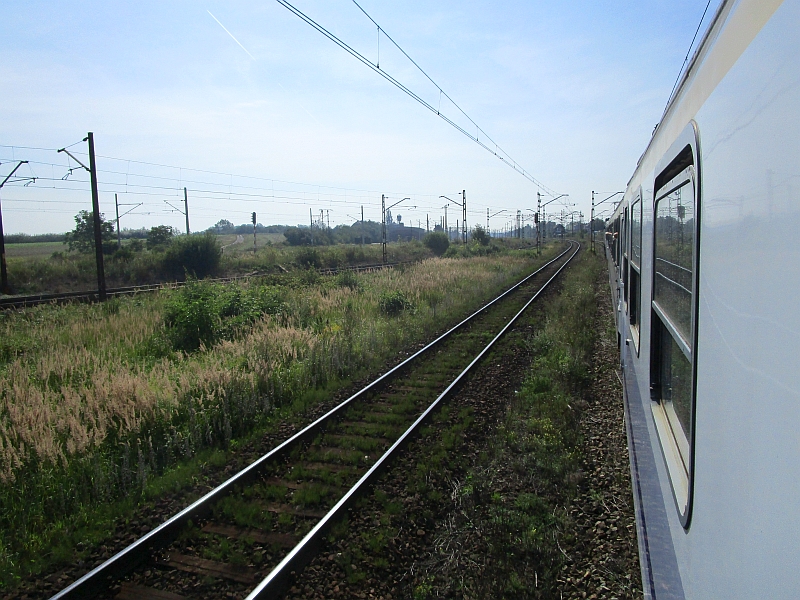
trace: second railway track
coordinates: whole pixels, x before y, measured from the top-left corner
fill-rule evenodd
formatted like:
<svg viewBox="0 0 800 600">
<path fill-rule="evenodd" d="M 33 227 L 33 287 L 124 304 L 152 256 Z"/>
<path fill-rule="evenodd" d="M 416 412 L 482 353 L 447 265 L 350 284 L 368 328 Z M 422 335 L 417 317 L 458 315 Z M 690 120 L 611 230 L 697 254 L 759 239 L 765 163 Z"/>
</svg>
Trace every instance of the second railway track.
<svg viewBox="0 0 800 600">
<path fill-rule="evenodd" d="M 292 572 L 299 573 L 315 554 L 331 526 L 350 508 L 453 390 L 457 389 L 470 370 L 580 250 L 573 242 L 565 251 L 528 277 L 212 491 L 56 595 L 53 599 L 93 597 L 127 599 L 178 600 L 182 598 L 273 598 L 281 595 Z"/>
</svg>

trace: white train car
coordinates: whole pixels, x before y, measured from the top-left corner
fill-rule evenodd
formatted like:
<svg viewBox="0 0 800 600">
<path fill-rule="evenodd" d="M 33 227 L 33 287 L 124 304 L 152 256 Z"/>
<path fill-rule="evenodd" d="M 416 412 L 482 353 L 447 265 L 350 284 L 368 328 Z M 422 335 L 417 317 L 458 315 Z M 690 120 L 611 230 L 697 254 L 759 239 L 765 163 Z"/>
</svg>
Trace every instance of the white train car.
<svg viewBox="0 0 800 600">
<path fill-rule="evenodd" d="M 800 0 L 731 0 L 722 3 L 608 223 L 606 244 L 616 302 L 630 455 L 645 598 L 659 599 L 800 598 Z"/>
</svg>

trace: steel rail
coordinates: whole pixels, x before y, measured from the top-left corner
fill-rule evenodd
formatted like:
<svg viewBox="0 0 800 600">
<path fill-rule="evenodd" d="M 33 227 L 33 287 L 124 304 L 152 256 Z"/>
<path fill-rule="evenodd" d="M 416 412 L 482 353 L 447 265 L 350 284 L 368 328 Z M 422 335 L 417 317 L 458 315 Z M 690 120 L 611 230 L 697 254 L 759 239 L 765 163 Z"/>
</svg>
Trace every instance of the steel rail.
<svg viewBox="0 0 800 600">
<path fill-rule="evenodd" d="M 361 495 L 366 492 L 372 482 L 385 470 L 392 459 L 406 446 L 417 431 L 430 417 L 438 407 L 459 385 L 497 341 L 501 339 L 527 309 L 571 261 L 581 248 L 579 243 L 569 258 L 525 304 L 503 328 L 400 437 L 298 544 L 248 596 L 245 600 L 259 600 L 278 597 L 284 592 L 293 571 L 298 572 L 316 555 L 324 537 L 334 522 L 340 519 Z"/>
<path fill-rule="evenodd" d="M 155 551 L 171 542 L 188 522 L 207 516 L 211 511 L 212 505 L 223 498 L 238 485 L 253 480 L 268 466 L 288 455 L 297 445 L 312 439 L 323 426 L 341 414 L 352 404 L 371 390 L 386 382 L 416 359 L 425 354 L 482 313 L 570 252 L 572 248 L 572 241 L 570 247 L 473 313 L 418 351 L 401 362 L 335 407 L 218 486 L 145 535 L 110 558 L 52 597 L 51 600 L 90 598 L 106 588 L 110 580 L 118 579 L 135 568 Z"/>
</svg>

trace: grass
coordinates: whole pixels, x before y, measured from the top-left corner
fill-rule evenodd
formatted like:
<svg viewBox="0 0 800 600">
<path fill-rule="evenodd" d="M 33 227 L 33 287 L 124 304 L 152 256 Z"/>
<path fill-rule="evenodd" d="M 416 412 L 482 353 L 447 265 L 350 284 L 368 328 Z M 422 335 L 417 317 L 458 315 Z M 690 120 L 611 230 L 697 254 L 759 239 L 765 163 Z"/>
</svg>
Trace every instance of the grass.
<svg viewBox="0 0 800 600">
<path fill-rule="evenodd" d="M 5 247 L 7 259 L 26 258 L 35 258 L 49 257 L 55 252 L 63 252 L 66 248 L 65 244 L 61 242 L 33 242 L 31 243 L 17 243 L 5 244 Z"/>
<path fill-rule="evenodd" d="M 534 357 L 531 369 L 497 429 L 490 438 L 487 449 L 459 483 L 455 501 L 457 507 L 448 529 L 439 532 L 440 543 L 475 548 L 482 559 L 468 568 L 470 557 L 433 556 L 430 569 L 421 571 L 414 593 L 418 599 L 456 594 L 466 597 L 543 598 L 557 597 L 557 577 L 564 559 L 559 544 L 566 534 L 569 517 L 564 508 L 575 494 L 579 474 L 581 441 L 578 418 L 583 393 L 589 379 L 588 368 L 595 339 L 594 320 L 596 305 L 594 284 L 603 265 L 585 252 L 566 274 L 562 294 L 548 305 L 545 325 L 526 342 Z M 436 451 L 418 467 L 420 492 L 429 492 L 430 473 L 434 473 L 439 461 Z M 438 444 L 443 448 L 450 445 L 446 434 Z"/>
<path fill-rule="evenodd" d="M 0 316 L 0 585 L 4 586 L 55 561 L 75 559 L 71 546 L 81 535 L 91 541 L 110 529 L 111 519 L 102 512 L 113 505 L 122 514 L 152 495 L 182 487 L 208 464 L 221 464 L 238 439 L 272 428 L 282 419 L 301 413 L 350 379 L 377 369 L 399 350 L 460 319 L 465 312 L 532 268 L 531 255 L 524 253 L 464 259 L 431 259 L 407 268 L 357 276 L 357 286 L 340 285 L 335 277 L 309 280 L 297 275 L 253 281 L 219 291 L 218 297 L 232 294 L 239 300 L 219 303 L 211 315 L 218 332 L 195 349 L 176 343 L 174 323 L 165 318 L 171 305 L 191 298 L 191 289 L 117 300 L 101 305 L 44 306 Z M 389 315 L 380 309 L 380 298 L 387 293 L 401 292 L 414 308 Z M 254 307 L 242 298 L 278 298 L 279 311 L 272 302 Z M 246 310 L 230 309 L 231 303 L 244 302 Z"/>
<path fill-rule="evenodd" d="M 383 260 L 380 245 L 340 245 L 317 247 L 293 247 L 284 245 L 272 234 L 259 234 L 257 252 L 252 252 L 252 237 L 243 236 L 243 243 L 228 246 L 214 275 L 220 277 L 243 275 L 255 272 L 273 274 L 310 268 L 334 268 L 352 265 L 380 264 Z M 8 280 L 14 294 L 51 293 L 97 289 L 95 255 L 68 252 L 65 244 L 58 242 L 42 242 L 7 245 Z M 163 264 L 164 250 L 142 250 L 137 252 L 122 253 L 106 256 L 103 263 L 108 288 L 173 281 L 175 277 L 169 275 Z M 431 252 L 419 242 L 388 244 L 388 262 L 418 261 L 432 256 Z M 222 247 L 236 241 L 237 235 L 215 236 Z"/>
</svg>

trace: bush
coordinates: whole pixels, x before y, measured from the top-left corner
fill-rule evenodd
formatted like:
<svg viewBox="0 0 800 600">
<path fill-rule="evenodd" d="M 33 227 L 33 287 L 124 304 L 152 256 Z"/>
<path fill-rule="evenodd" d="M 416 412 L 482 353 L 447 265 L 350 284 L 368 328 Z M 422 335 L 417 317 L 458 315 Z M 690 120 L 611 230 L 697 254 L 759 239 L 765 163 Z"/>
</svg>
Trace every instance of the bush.
<svg viewBox="0 0 800 600">
<path fill-rule="evenodd" d="M 429 232 L 423 239 L 423 244 L 431 250 L 436 256 L 442 256 L 447 250 L 450 245 L 447 235 L 443 232 Z"/>
<path fill-rule="evenodd" d="M 360 284 L 358 276 L 354 272 L 349 270 L 345 270 L 337 275 L 336 282 L 339 287 L 346 287 L 352 290 L 356 290 L 360 288 Z"/>
<path fill-rule="evenodd" d="M 318 268 L 322 266 L 322 262 L 320 257 L 320 253 L 314 248 L 302 248 L 296 255 L 296 261 L 299 266 L 306 268 Z"/>
<path fill-rule="evenodd" d="M 207 233 L 203 235 L 182 236 L 175 238 L 164 253 L 162 267 L 166 276 L 182 280 L 188 275 L 199 279 L 213 274 L 219 267 L 222 251 L 214 234 Z"/>
<path fill-rule="evenodd" d="M 284 236 L 286 239 L 288 244 L 294 246 L 310 245 L 312 240 L 310 230 L 296 227 L 289 227 L 284 232 Z"/>
<path fill-rule="evenodd" d="M 399 314 L 404 311 L 413 308 L 412 304 L 401 291 L 396 291 L 394 292 L 387 292 L 382 294 L 379 301 L 379 307 L 382 312 L 389 316 L 394 316 Z"/>
<path fill-rule="evenodd" d="M 268 286 L 244 289 L 236 285 L 191 281 L 168 300 L 165 307 L 164 320 L 167 337 L 173 349 L 191 352 L 203 346 L 209 347 L 222 339 L 231 339 L 240 331 L 264 314 L 277 314 L 285 309 L 281 294 L 274 288 Z"/>
</svg>

